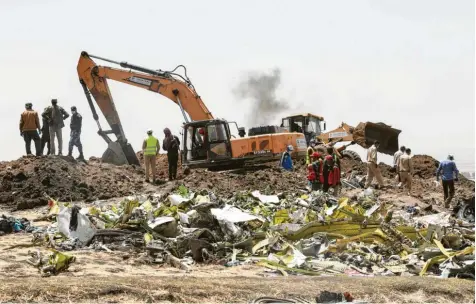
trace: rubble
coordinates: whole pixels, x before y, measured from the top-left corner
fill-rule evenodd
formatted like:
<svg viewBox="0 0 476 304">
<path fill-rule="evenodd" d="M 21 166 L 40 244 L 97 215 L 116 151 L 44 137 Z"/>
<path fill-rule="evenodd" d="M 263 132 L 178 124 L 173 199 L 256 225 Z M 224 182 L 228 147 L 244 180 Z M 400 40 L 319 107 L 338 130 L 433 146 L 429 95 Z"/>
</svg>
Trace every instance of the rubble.
<svg viewBox="0 0 476 304">
<path fill-rule="evenodd" d="M 34 231 L 37 227 L 32 226 L 30 222 L 30 221 L 25 218 L 16 218 L 11 216 L 1 215 L 0 218 L 0 236 L 4 234 L 13 233 L 24 231 L 26 232 L 30 232 Z"/>
<path fill-rule="evenodd" d="M 362 189 L 365 178 L 365 164 L 349 159 L 342 159 L 343 188 L 341 197 L 307 189 L 304 166 L 297 161 L 294 172 L 283 172 L 273 163 L 259 165 L 254 167 L 218 172 L 196 169 L 179 181 L 160 185 L 143 184 L 143 170 L 132 166 L 116 167 L 92 159 L 86 164 L 59 157 L 26 157 L 12 163 L 1 163 L 2 195 L 8 197 L 20 208 L 31 206 L 26 198 L 37 200 L 33 205 L 49 201 L 49 212 L 43 217 L 53 221 L 48 228 L 33 231 L 33 245 L 55 250 L 60 253 L 73 250 L 118 251 L 130 254 L 143 263 L 169 264 L 183 271 L 193 271 L 194 263 L 211 263 L 231 267 L 244 264 L 254 264 L 281 275 L 300 275 L 419 276 L 455 277 L 473 279 L 474 263 L 474 183 L 463 178 L 458 182 L 454 210 L 445 210 L 440 203 L 441 190 L 434 183 L 435 162 L 431 157 L 415 156 L 416 172 L 412 196 L 405 195 L 403 189 L 393 188 L 395 172 L 388 166 L 381 164 L 386 182 L 390 187 L 384 190 Z M 47 265 L 37 251 L 33 264 L 40 268 Z M 125 197 L 105 202 L 100 198 Z M 35 182 L 46 178 L 50 183 Z M 55 273 L 41 270 L 46 275 Z M 80 206 L 73 202 L 85 202 Z"/>
<path fill-rule="evenodd" d="M 474 268 L 474 226 L 460 218 L 458 224 L 449 212 L 432 214 L 417 217 L 414 211 L 393 210 L 395 206 L 379 201 L 378 194 L 370 189 L 362 190 L 351 198 L 345 197 L 337 198 L 323 192 L 300 193 L 293 192 L 277 195 L 262 195 L 256 191 L 238 191 L 231 197 L 223 197 L 205 189 L 197 191 L 181 186 L 168 196 L 153 195 L 131 196 L 113 205 L 105 205 L 97 202 L 84 209 L 56 201 L 51 207 L 60 206 L 56 221 L 45 232 L 36 234 L 36 240 L 44 239 L 43 245 L 56 250 L 94 250 L 135 252 L 153 263 L 166 263 L 189 272 L 193 263 L 215 263 L 219 260 L 225 266 L 253 263 L 281 274 L 313 275 L 356 274 L 367 276 L 411 275 L 472 278 L 469 271 Z"/>
<path fill-rule="evenodd" d="M 38 251 L 29 252 L 31 258 L 26 262 L 35 267 L 37 267 L 42 277 L 48 277 L 52 275 L 56 275 L 60 272 L 64 271 L 68 269 L 70 264 L 76 262 L 76 257 L 68 255 L 55 250 L 51 250 L 51 253 L 47 255 L 42 254 L 39 249 Z"/>
</svg>

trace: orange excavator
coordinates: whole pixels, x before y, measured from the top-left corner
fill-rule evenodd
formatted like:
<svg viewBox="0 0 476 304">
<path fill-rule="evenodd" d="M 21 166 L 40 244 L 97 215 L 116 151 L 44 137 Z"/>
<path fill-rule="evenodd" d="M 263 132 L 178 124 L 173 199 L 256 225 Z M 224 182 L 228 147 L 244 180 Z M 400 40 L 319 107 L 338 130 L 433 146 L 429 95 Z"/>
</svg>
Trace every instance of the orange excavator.
<svg viewBox="0 0 476 304">
<path fill-rule="evenodd" d="M 250 163 L 267 161 L 278 159 L 289 144 L 294 148 L 293 157 L 305 157 L 307 145 L 304 134 L 296 132 L 290 132 L 283 130 L 277 133 L 245 137 L 245 128 L 238 128 L 237 123 L 215 118 L 203 102 L 188 77 L 184 66 L 179 66 L 171 71 L 154 70 L 125 62 L 119 62 L 82 52 L 78 61 L 77 70 L 80 81 L 92 112 L 99 129 L 98 133 L 106 142 L 108 146 L 102 157 L 102 161 L 119 165 L 126 164 L 140 165 L 138 159 L 131 145 L 126 137 L 107 82 L 109 79 L 158 93 L 176 103 L 184 115 L 183 136 L 182 163 L 190 168 L 200 168 L 240 167 Z M 111 130 L 102 130 L 93 100 L 93 98 L 105 117 Z M 122 69 L 96 65 L 93 59 L 97 59 L 119 65 Z M 238 129 L 239 139 L 231 134 L 230 125 L 235 125 Z M 185 74 L 180 76 L 176 71 L 180 67 L 184 68 Z M 115 142 L 110 138 L 110 134 L 116 135 Z"/>
</svg>

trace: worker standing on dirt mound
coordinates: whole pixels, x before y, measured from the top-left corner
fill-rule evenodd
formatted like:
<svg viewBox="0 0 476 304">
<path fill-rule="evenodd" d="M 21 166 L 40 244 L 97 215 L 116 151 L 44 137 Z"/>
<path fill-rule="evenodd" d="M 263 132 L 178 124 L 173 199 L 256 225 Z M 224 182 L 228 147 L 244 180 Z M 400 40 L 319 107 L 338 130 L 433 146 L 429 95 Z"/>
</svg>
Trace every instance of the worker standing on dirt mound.
<svg viewBox="0 0 476 304">
<path fill-rule="evenodd" d="M 404 154 L 406 150 L 405 146 L 401 146 L 399 151 L 395 152 L 394 156 L 393 165 L 394 168 L 396 172 L 397 173 L 396 178 L 398 181 L 399 182 L 398 187 L 400 187 L 402 182 L 401 179 L 399 172 L 400 172 L 399 167 L 398 169 L 399 162 L 399 158 Z"/>
<path fill-rule="evenodd" d="M 43 117 L 47 118 L 49 123 L 50 141 L 50 150 L 52 155 L 55 155 L 55 136 L 58 140 L 58 155 L 62 155 L 63 140 L 62 137 L 62 129 L 64 126 L 64 120 L 68 118 L 69 114 L 61 107 L 57 103 L 57 99 L 52 99 L 51 102 L 52 105 L 48 107 L 42 115 Z"/>
<path fill-rule="evenodd" d="M 146 182 L 149 182 L 149 168 L 152 172 L 153 184 L 156 180 L 156 157 L 160 151 L 160 147 L 159 140 L 152 135 L 154 133 L 150 128 L 147 132 L 148 137 L 144 140 L 142 149 L 143 149 L 145 168 Z"/>
<path fill-rule="evenodd" d="M 26 154 L 31 156 L 31 140 L 33 140 L 35 144 L 35 151 L 37 156 L 41 155 L 41 150 L 39 133 L 41 133 L 41 130 L 38 113 L 32 109 L 32 103 L 25 103 L 25 111 L 21 114 L 20 125 L 19 123 L 20 133 L 23 137 L 25 142 Z"/>
<path fill-rule="evenodd" d="M 180 145 L 180 141 L 177 136 L 173 135 L 172 134 L 169 128 L 165 128 L 163 132 L 164 132 L 165 137 L 163 141 L 163 149 L 167 152 L 169 175 L 169 180 L 175 180 L 177 175 L 177 169 L 179 154 Z"/>
<path fill-rule="evenodd" d="M 399 177 L 400 177 L 400 182 L 407 187 L 408 191 L 408 195 L 411 195 L 412 180 L 413 170 L 413 165 L 411 155 L 411 149 L 407 148 L 405 150 L 405 154 L 401 155 L 399 158 L 398 165 L 397 165 Z"/>
<path fill-rule="evenodd" d="M 48 120 L 43 114 L 46 112 L 47 108 L 45 108 L 43 113 L 42 114 L 42 119 L 41 138 L 41 154 L 44 154 L 44 149 L 46 144 L 47 146 L 47 151 L 46 155 L 49 155 L 50 153 L 50 139 L 49 126 L 49 122 Z"/>
<path fill-rule="evenodd" d="M 367 165 L 368 171 L 366 181 L 365 188 L 368 188 L 371 184 L 373 180 L 374 176 L 377 179 L 378 185 L 377 189 L 385 187 L 384 186 L 384 184 L 382 176 L 380 170 L 378 166 L 377 157 L 377 151 L 380 144 L 378 141 L 375 141 L 373 145 L 368 149 L 367 154 Z"/>
<path fill-rule="evenodd" d="M 458 177 L 459 171 L 456 166 L 453 155 L 449 154 L 446 160 L 441 161 L 436 172 L 436 178 L 438 182 L 441 174 L 441 176 L 444 195 L 445 208 L 449 208 L 451 201 L 454 196 L 455 190 L 454 181 L 458 182 Z"/>
<path fill-rule="evenodd" d="M 76 159 L 83 160 L 84 160 L 83 149 L 82 144 L 80 139 L 82 124 L 82 117 L 77 111 L 77 110 L 76 106 L 72 106 L 71 109 L 72 114 L 71 119 L 70 127 L 71 129 L 69 145 L 68 156 L 72 157 L 73 147 L 75 146 L 77 147 L 80 154 L 78 158 Z"/>
</svg>

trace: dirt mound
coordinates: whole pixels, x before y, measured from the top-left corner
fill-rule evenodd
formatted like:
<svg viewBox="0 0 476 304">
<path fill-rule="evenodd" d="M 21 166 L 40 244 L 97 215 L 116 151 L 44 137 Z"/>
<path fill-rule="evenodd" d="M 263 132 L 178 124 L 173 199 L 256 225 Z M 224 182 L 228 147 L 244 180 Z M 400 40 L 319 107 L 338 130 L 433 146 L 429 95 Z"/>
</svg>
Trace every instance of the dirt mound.
<svg viewBox="0 0 476 304">
<path fill-rule="evenodd" d="M 426 179 L 431 178 L 436 178 L 436 171 L 439 165 L 439 161 L 438 161 L 432 157 L 427 155 L 415 155 L 412 157 L 414 169 L 414 176 L 418 176 L 418 177 Z"/>
<path fill-rule="evenodd" d="M 158 178 L 159 179 L 164 180 L 168 179 L 168 162 L 167 155 L 165 154 L 159 154 L 156 159 L 156 171 Z M 183 170 L 181 166 L 181 162 L 179 157 L 177 175 L 177 179 L 181 179 L 184 177 Z M 144 167 L 144 156 L 142 151 L 140 151 L 136 153 L 136 154 L 142 167 Z"/>
<path fill-rule="evenodd" d="M 295 192 L 305 188 L 307 184 L 307 179 L 305 174 L 304 167 L 298 167 L 296 171 L 292 172 L 283 171 L 276 167 L 276 163 L 271 163 L 253 167 L 234 170 L 230 171 L 214 172 L 203 170 L 192 170 L 191 174 L 185 177 L 182 182 L 186 187 L 190 187 L 196 189 L 206 189 L 211 190 L 215 193 L 225 197 L 231 197 L 235 191 L 250 190 L 259 190 L 263 193 L 267 193 L 271 194 L 282 192 L 291 191 Z"/>
<path fill-rule="evenodd" d="M 354 172 L 357 174 L 362 175 L 366 174 L 367 170 L 367 168 L 366 163 L 352 159 L 348 158 L 342 158 L 341 161 L 341 171 L 344 173 L 349 173 Z"/>
<path fill-rule="evenodd" d="M 23 157 L 15 161 L 0 163 L 0 178 L 2 182 L 0 189 L 0 204 L 5 204 L 18 209 L 30 208 L 47 204 L 44 193 L 56 199 L 64 201 L 92 201 L 96 199 L 104 199 L 129 195 L 143 189 L 142 174 L 142 169 L 129 166 L 117 166 L 101 163 L 93 158 L 86 164 L 67 157 L 46 156 L 36 157 Z"/>
<path fill-rule="evenodd" d="M 0 203 L 13 208 L 22 209 L 45 205 L 47 201 L 43 193 L 64 201 L 90 201 L 124 196 L 143 191 L 160 191 L 169 185 L 149 185 L 144 183 L 144 169 L 132 166 L 118 166 L 102 163 L 97 158 L 91 158 L 86 165 L 67 157 L 43 157 L 25 157 L 9 162 L 0 162 Z M 277 168 L 276 162 L 228 171 L 215 172 L 202 169 L 194 169 L 187 177 L 179 166 L 178 183 L 194 189 L 207 189 L 223 197 L 230 197 L 235 192 L 245 190 L 259 190 L 263 193 L 271 194 L 289 191 L 297 192 L 307 187 L 307 170 L 302 162 L 296 162 L 294 172 L 287 172 Z M 415 171 L 412 194 L 426 202 L 442 201 L 442 188 L 436 181 L 434 174 L 438 162 L 429 156 L 415 155 L 414 160 Z M 474 197 L 475 183 L 461 176 L 456 185 L 456 199 Z M 365 175 L 367 170 L 365 163 L 346 158 L 341 160 L 342 172 L 347 174 L 354 172 L 360 175 Z M 168 178 L 167 155 L 159 155 L 157 162 L 158 179 L 163 181 Z M 381 163 L 380 168 L 386 184 L 393 186 L 397 184 L 395 179 L 396 173 L 392 167 Z M 384 191 L 396 194 L 405 194 L 405 189 L 389 188 Z M 143 165 L 143 156 L 140 151 L 137 156 Z"/>
<path fill-rule="evenodd" d="M 412 186 L 412 194 L 416 197 L 428 203 L 433 203 L 435 199 L 442 201 L 442 189 L 440 184 L 436 182 L 436 170 L 439 164 L 437 160 L 430 156 L 426 155 L 414 155 L 413 160 L 414 172 Z M 456 191 L 455 195 L 456 199 L 462 199 L 466 200 L 474 197 L 475 189 L 475 183 L 467 179 L 463 176 L 459 174 L 459 180 L 455 185 Z M 361 162 L 346 158 L 341 160 L 341 166 L 344 173 L 354 172 L 359 175 L 367 175 L 367 170 L 366 163 Z M 380 162 L 379 167 L 386 184 L 395 186 L 398 182 L 396 180 L 396 172 L 393 167 Z M 403 189 L 391 188 L 384 191 L 397 194 L 403 194 L 407 191 Z"/>
</svg>

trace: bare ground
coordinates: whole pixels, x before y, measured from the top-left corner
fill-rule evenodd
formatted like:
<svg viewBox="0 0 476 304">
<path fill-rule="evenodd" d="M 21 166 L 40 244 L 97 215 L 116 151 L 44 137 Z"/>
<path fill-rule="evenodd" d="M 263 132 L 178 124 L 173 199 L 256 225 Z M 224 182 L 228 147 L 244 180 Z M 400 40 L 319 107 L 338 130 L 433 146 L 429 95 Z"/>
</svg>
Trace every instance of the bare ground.
<svg viewBox="0 0 476 304">
<path fill-rule="evenodd" d="M 315 296 L 322 290 L 349 292 L 357 299 L 369 301 L 373 303 L 474 303 L 475 299 L 474 294 L 475 290 L 473 281 L 454 279 L 441 279 L 426 277 L 350 277 L 342 276 L 314 277 L 296 276 L 282 277 L 256 265 L 243 265 L 235 267 L 225 267 L 221 265 L 193 265 L 191 273 L 168 266 L 144 263 L 137 256 L 124 252 L 73 251 L 68 253 L 76 256 L 77 261 L 70 266 L 69 270 L 54 277 L 42 278 L 36 268 L 26 263 L 29 250 L 37 250 L 33 247 L 21 247 L 30 243 L 31 235 L 23 233 L 0 236 L 0 302 L 209 302 L 248 302 L 258 297 L 267 296 L 282 298 L 298 297 L 313 301 Z M 41 252 L 48 252 L 42 247 Z M 14 245 L 20 247 L 8 248 Z M 46 224 L 38 222 L 37 225 Z"/>
<path fill-rule="evenodd" d="M 246 302 L 262 296 L 269 296 L 281 298 L 299 297 L 314 302 L 314 297 L 322 290 L 337 291 L 349 291 L 357 299 L 377 303 L 474 303 L 474 282 L 454 279 L 446 280 L 431 278 L 409 277 L 358 278 L 344 277 L 324 277 L 320 278 L 298 277 L 290 277 L 262 278 L 238 276 L 230 277 L 215 276 L 206 278 L 194 275 L 178 275 L 171 277 L 124 277 L 116 276 L 81 278 L 61 275 L 55 278 L 14 278 L 0 280 L 0 302 L 138 302 L 229 302 Z"/>
</svg>

